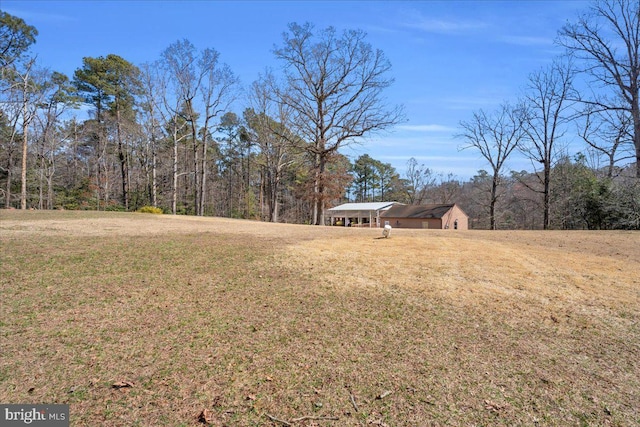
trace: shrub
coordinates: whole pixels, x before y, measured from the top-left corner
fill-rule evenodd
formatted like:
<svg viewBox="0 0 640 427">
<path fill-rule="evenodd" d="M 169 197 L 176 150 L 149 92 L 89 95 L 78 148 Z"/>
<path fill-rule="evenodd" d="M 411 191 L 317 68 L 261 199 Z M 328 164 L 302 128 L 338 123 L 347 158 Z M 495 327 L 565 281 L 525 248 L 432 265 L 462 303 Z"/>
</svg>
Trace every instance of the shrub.
<svg viewBox="0 0 640 427">
<path fill-rule="evenodd" d="M 104 207 L 104 210 L 110 212 L 126 212 L 126 208 L 122 205 L 115 203 L 111 203 Z"/>
<path fill-rule="evenodd" d="M 142 213 L 159 214 L 163 214 L 163 210 L 160 208 L 155 207 L 151 206 L 144 206 L 140 208 L 137 212 Z"/>
</svg>

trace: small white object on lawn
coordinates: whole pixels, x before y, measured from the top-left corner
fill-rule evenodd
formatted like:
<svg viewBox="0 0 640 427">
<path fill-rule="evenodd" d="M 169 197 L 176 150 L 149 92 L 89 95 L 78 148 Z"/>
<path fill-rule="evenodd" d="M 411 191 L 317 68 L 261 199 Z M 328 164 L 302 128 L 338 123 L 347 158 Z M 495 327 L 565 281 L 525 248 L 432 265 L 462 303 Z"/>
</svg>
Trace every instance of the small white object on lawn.
<svg viewBox="0 0 640 427">
<path fill-rule="evenodd" d="M 390 234 L 392 228 L 389 224 L 385 225 L 382 233 L 383 235 L 383 237 L 388 238 Z"/>
</svg>

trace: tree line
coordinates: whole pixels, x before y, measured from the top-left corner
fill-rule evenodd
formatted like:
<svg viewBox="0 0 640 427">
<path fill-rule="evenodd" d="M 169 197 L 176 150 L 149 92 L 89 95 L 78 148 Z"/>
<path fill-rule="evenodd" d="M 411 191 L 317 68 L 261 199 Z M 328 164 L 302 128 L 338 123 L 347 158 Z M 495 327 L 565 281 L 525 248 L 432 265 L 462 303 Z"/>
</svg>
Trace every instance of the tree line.
<svg viewBox="0 0 640 427">
<path fill-rule="evenodd" d="M 316 29 L 312 24 L 290 24 L 273 53 L 281 68 L 264 72 L 248 87 L 242 88 L 238 78 L 214 48 L 199 49 L 186 39 L 169 45 L 155 62 L 136 65 L 115 54 L 84 58 L 72 76 L 47 70 L 28 54 L 38 31 L 20 18 L 0 11 L 0 208 L 132 210 L 152 205 L 172 214 L 209 215 L 283 222 L 325 224 L 324 209 L 340 202 L 395 201 L 414 204 L 457 202 L 469 215 L 473 228 L 590 228 L 640 228 L 640 5 L 630 0 L 596 0 L 588 11 L 559 31 L 558 41 L 567 52 L 548 67 L 532 72 L 518 102 L 504 102 L 496 111 L 476 111 L 470 119 L 461 121 L 458 139 L 464 148 L 479 152 L 488 167 L 467 181 L 440 174 L 411 157 L 402 176 L 391 166 L 365 154 L 352 161 L 339 150 L 404 121 L 402 106 L 387 105 L 383 93 L 393 82 L 390 64 L 383 52 L 370 46 L 361 30 Z M 517 152 L 532 162 L 529 171 L 506 171 L 507 164 Z"/>
<path fill-rule="evenodd" d="M 477 111 L 470 120 L 462 121 L 460 138 L 465 141 L 465 148 L 477 150 L 490 166 L 490 171 L 480 178 L 491 182 L 485 185 L 484 203 L 488 210 L 488 228 L 497 229 L 509 209 L 503 200 L 519 188 L 521 203 L 527 198 L 535 202 L 528 207 L 541 212 L 541 228 L 639 228 L 640 168 L 640 3 L 632 0 L 596 0 L 575 22 L 566 24 L 558 33 L 557 43 L 565 48 L 565 55 L 556 59 L 547 67 L 532 72 L 528 77 L 524 93 L 515 105 L 506 102 L 493 112 Z M 532 173 L 513 173 L 506 179 L 505 163 L 517 151 L 530 160 Z M 582 148 L 571 153 L 570 143 L 577 140 Z"/>
</svg>

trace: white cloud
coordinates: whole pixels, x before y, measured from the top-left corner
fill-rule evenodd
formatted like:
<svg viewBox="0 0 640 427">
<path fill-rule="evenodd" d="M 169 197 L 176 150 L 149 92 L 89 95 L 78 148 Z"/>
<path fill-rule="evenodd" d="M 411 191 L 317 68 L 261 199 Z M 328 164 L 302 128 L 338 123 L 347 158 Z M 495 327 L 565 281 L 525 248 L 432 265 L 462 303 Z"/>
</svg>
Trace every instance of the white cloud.
<svg viewBox="0 0 640 427">
<path fill-rule="evenodd" d="M 521 46 L 552 46 L 554 42 L 553 39 L 547 37 L 525 36 L 503 36 L 499 38 L 502 41 L 509 44 Z"/>
<path fill-rule="evenodd" d="M 394 35 L 399 33 L 399 30 L 394 28 L 376 25 L 365 24 L 361 27 L 368 33 L 375 33 L 385 35 Z"/>
<path fill-rule="evenodd" d="M 457 130 L 452 127 L 442 125 L 432 124 L 427 124 L 423 125 L 400 125 L 395 128 L 402 131 L 421 132 L 453 132 Z"/>
<path fill-rule="evenodd" d="M 486 28 L 487 24 L 481 21 L 461 20 L 434 19 L 432 18 L 418 17 L 417 19 L 404 23 L 404 26 L 426 32 L 430 33 L 449 34 L 457 34 L 473 32 L 477 30 Z"/>
</svg>

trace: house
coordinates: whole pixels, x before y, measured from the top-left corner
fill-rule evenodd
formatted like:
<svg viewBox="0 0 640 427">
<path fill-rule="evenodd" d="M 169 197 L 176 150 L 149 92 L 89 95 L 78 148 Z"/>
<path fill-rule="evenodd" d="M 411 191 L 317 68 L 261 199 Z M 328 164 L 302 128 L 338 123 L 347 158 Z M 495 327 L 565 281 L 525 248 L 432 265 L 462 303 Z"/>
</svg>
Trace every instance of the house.
<svg viewBox="0 0 640 427">
<path fill-rule="evenodd" d="M 417 228 L 440 229 L 449 229 L 468 230 L 468 216 L 455 204 L 408 205 L 403 205 L 397 204 L 384 211 L 381 215 L 382 224 L 388 224 L 395 228 Z"/>
<path fill-rule="evenodd" d="M 380 227 L 380 215 L 388 209 L 399 203 L 396 202 L 375 202 L 373 203 L 346 203 L 327 210 L 327 215 L 331 219 L 330 225 L 361 227 Z"/>
</svg>

